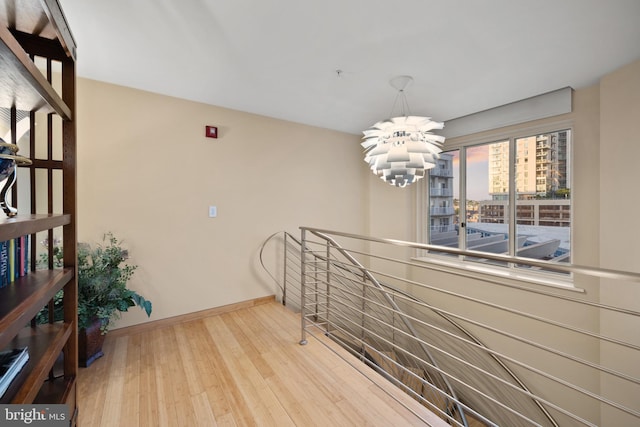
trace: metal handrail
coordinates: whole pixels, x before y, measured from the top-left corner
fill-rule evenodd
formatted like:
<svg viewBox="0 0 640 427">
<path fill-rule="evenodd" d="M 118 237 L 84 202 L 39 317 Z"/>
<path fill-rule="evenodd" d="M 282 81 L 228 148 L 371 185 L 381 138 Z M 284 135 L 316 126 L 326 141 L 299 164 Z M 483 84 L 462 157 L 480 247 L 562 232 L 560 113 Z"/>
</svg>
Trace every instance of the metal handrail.
<svg viewBox="0 0 640 427">
<path fill-rule="evenodd" d="M 337 236 L 404 247 L 444 253 L 475 258 L 480 258 L 508 263 L 525 265 L 567 273 L 574 273 L 585 274 L 598 277 L 619 280 L 626 280 L 636 282 L 640 282 L 640 273 L 626 272 L 617 270 L 571 264 L 563 264 L 540 261 L 532 260 L 534 259 L 470 250 L 462 250 L 448 247 L 424 244 L 396 239 L 379 238 L 323 229 L 308 227 L 300 227 L 301 230 L 306 230 L 324 234 Z"/>
<path fill-rule="evenodd" d="M 380 290 L 387 303 L 400 313 L 400 309 L 378 281 L 360 262 L 347 251 L 342 248 L 335 240 L 326 234 L 321 232 L 310 230 L 315 235 L 324 239 L 337 250 L 354 265 L 361 270 L 364 275 L 374 284 L 374 286 Z M 406 327 L 414 337 L 418 336 L 416 331 L 411 322 L 405 316 L 401 316 L 401 319 Z M 442 378 L 448 389 L 447 391 L 456 402 L 459 402 L 455 392 L 445 375 Z M 422 349 L 429 359 L 434 367 L 438 368 L 436 361 L 426 346 L 420 344 Z M 459 405 L 458 408 L 459 412 L 464 425 L 468 426 L 463 408 Z"/>
<path fill-rule="evenodd" d="M 264 256 L 264 252 L 267 247 L 267 244 L 281 234 L 284 238 L 285 253 L 287 249 L 288 240 L 294 241 L 300 248 L 302 244 L 295 236 L 288 232 L 284 231 L 279 231 L 272 234 L 265 239 L 260 247 L 259 256 L 259 261 L 263 269 L 271 278 L 276 286 L 280 289 L 282 296 L 282 304 L 286 306 L 287 300 L 287 290 L 286 281 L 288 268 L 286 255 L 284 258 L 284 283 L 281 283 L 271 272 L 265 265 Z"/>
<path fill-rule="evenodd" d="M 598 282 L 592 282 L 579 293 L 515 283 L 436 264 L 390 257 L 388 248 L 383 256 L 371 252 L 380 245 L 373 245 L 366 250 L 349 248 L 335 238 L 355 239 L 360 249 L 368 242 L 401 248 L 410 248 L 534 267 L 550 270 L 629 282 L 627 287 L 640 283 L 640 274 L 603 268 L 538 261 L 531 259 L 450 248 L 391 239 L 384 239 L 301 226 L 302 238 L 284 249 L 291 256 L 291 247 L 300 246 L 300 256 L 293 259 L 284 273 L 295 279 L 298 260 L 300 272 L 301 324 L 304 338 L 309 326 L 322 328 L 326 335 L 353 347 L 347 350 L 384 375 L 383 366 L 389 365 L 388 379 L 453 424 L 463 425 L 448 408 L 455 407 L 463 417 L 466 413 L 491 425 L 498 425 L 489 419 L 506 420 L 500 424 L 562 425 L 564 419 L 590 426 L 600 425 L 599 421 L 592 421 L 593 413 L 604 417 L 608 408 L 637 422 L 640 418 L 640 406 L 610 394 L 599 386 L 592 388 L 592 381 L 614 381 L 623 385 L 625 390 L 640 390 L 640 379 L 629 365 L 640 351 L 635 339 L 626 340 L 610 329 L 602 329 L 552 316 L 540 315 L 538 308 L 518 309 L 502 301 L 435 284 L 426 276 L 412 280 L 384 269 L 385 265 L 411 266 L 411 272 L 440 271 L 451 275 L 503 286 L 516 297 L 521 291 L 538 295 L 542 304 L 571 303 L 578 315 L 606 313 L 640 319 L 640 313 L 628 304 L 606 304 L 586 296 Z M 588 374 L 588 383 L 575 375 L 549 369 L 537 359 L 514 357 L 514 351 L 521 352 L 529 346 Z M 525 385 L 530 377 L 558 387 L 582 405 L 578 411 L 571 407 L 565 408 L 544 390 L 532 391 Z M 452 401 L 438 397 L 430 402 L 403 383 L 405 375 L 423 383 L 423 394 L 434 387 L 430 375 L 440 379 Z M 524 325 L 535 325 L 536 336 L 529 337 L 518 330 L 495 323 L 499 311 L 522 318 Z M 613 347 L 625 355 L 625 363 L 602 361 L 593 355 L 593 345 Z M 558 330 L 572 340 L 584 336 L 590 344 L 567 347 L 556 339 L 546 339 L 540 332 L 554 336 Z M 491 316 L 487 320 L 457 309 L 452 303 L 458 299 L 468 307 L 478 307 Z M 502 349 L 492 349 L 474 335 L 481 331 L 483 337 L 501 337 Z M 366 358 L 369 351 L 388 361 L 379 366 Z M 299 285 L 292 279 L 284 288 L 283 293 L 293 290 Z M 378 261 L 372 269 L 356 257 Z M 529 409 L 521 410 L 518 401 L 530 400 Z M 412 367 L 421 365 L 427 368 L 416 376 Z M 397 361 L 385 355 L 390 349 L 397 354 Z M 490 381 L 490 385 L 477 388 L 478 381 Z M 438 294 L 446 299 L 448 305 L 440 305 Z M 428 296 L 428 301 L 415 295 L 413 291 Z M 533 402 L 537 407 L 538 415 L 531 411 Z M 390 283 L 401 283 L 402 289 Z M 495 287 L 495 296 L 502 293 Z M 593 399 L 598 405 L 588 405 Z M 363 343 L 359 351 L 355 345 Z M 406 373 L 396 372 L 401 367 Z"/>
<path fill-rule="evenodd" d="M 449 322 L 469 338 L 467 342 L 472 344 L 478 348 L 488 352 L 494 359 L 510 376 L 517 384 L 519 389 L 512 384 L 504 383 L 510 386 L 521 392 L 528 397 L 534 396 L 519 378 L 502 362 L 498 356 L 500 356 L 511 362 L 518 362 L 511 358 L 501 355 L 497 352 L 492 351 L 482 344 L 480 341 L 441 311 L 434 308 L 407 293 L 395 289 L 389 285 L 376 281 L 379 286 L 391 289 L 394 294 L 404 294 L 403 296 L 416 302 L 420 302 L 422 306 L 431 309 Z M 434 363 L 435 359 L 429 350 L 425 348 L 425 351 L 429 356 L 431 363 L 422 361 L 441 373 L 443 377 L 448 378 L 450 377 L 457 382 L 461 382 L 460 380 L 443 371 Z M 414 321 L 420 323 L 424 323 L 419 319 L 403 312 L 394 302 L 393 313 L 401 315 L 402 319 L 410 322 Z M 545 408 L 535 399 L 533 401 L 552 424 L 557 427 L 557 423 Z M 422 347 L 432 347 L 430 344 L 418 338 L 414 328 L 412 327 L 412 335 Z M 390 342 L 382 337 L 378 336 L 379 339 L 386 342 L 399 351 L 406 352 L 406 350 Z M 431 327 L 460 340 L 464 339 L 434 326 L 426 324 Z M 387 324 L 385 326 L 402 334 L 406 334 L 406 332 L 391 325 Z M 512 412 L 518 416 L 522 416 L 499 402 L 494 400 L 495 403 L 504 407 L 504 409 Z M 374 319 L 376 318 L 363 311 L 358 312 L 364 316 Z M 374 301 L 367 299 L 365 302 L 376 305 L 382 305 Z M 364 268 L 356 259 L 355 261 L 359 268 Z M 543 402 L 554 408 L 555 405 L 550 402 Z M 345 315 L 342 320 L 350 321 Z M 374 331 L 368 330 L 368 332 L 376 335 Z M 385 295 L 388 297 L 389 293 L 385 291 Z M 433 348 L 437 351 L 441 351 L 439 348 Z M 561 412 L 562 408 L 555 408 Z M 453 394 L 454 400 L 458 398 Z M 369 269 L 366 274 L 371 274 Z M 335 303 L 341 304 L 340 300 Z M 525 417 L 524 420 L 531 421 Z M 505 380 L 497 379 L 500 382 Z M 491 374 L 484 372 L 486 374 L 491 376 Z M 446 382 L 450 388 L 450 383 Z M 465 407 L 466 411 L 470 409 Z M 489 419 L 485 421 L 490 423 Z M 319 254 L 318 257 L 322 258 Z"/>
<path fill-rule="evenodd" d="M 478 298 L 470 297 L 460 293 L 444 290 L 443 289 L 395 276 L 391 276 L 381 271 L 373 269 L 368 269 L 369 274 L 385 276 L 395 279 L 398 279 L 410 284 L 427 289 L 433 290 L 443 294 L 456 297 L 467 301 L 485 305 L 485 306 L 534 320 L 594 338 L 607 342 L 630 348 L 630 349 L 640 351 L 640 345 L 638 345 L 596 333 L 592 332 L 538 316 L 533 315 L 501 305 L 484 301 Z M 585 305 L 589 305 L 603 309 L 609 309 L 623 313 L 634 315 L 640 315 L 638 312 L 626 309 L 616 309 L 609 306 L 595 303 L 584 302 Z M 468 318 L 464 320 L 470 321 Z"/>
<path fill-rule="evenodd" d="M 447 312 L 444 310 L 438 309 L 430 305 L 426 302 L 414 296 L 409 293 L 386 284 L 383 285 L 393 290 L 394 294 L 400 294 L 405 298 L 409 299 L 418 304 L 427 307 L 452 324 L 468 338 L 474 346 L 487 352 L 511 377 L 518 385 L 523 390 L 530 393 L 529 389 L 525 384 L 502 360 L 499 353 L 490 349 L 485 345 L 476 337 L 461 325 L 453 320 L 452 317 L 457 317 L 463 320 L 462 316 L 458 316 L 453 313 Z M 552 422 L 554 426 L 559 427 L 557 423 L 545 408 L 536 400 L 534 400 L 536 404 L 547 417 Z M 452 339 L 458 339 L 455 335 L 451 334 Z M 449 333 L 441 329 L 441 333 Z M 471 322 L 469 318 L 466 320 Z"/>
</svg>

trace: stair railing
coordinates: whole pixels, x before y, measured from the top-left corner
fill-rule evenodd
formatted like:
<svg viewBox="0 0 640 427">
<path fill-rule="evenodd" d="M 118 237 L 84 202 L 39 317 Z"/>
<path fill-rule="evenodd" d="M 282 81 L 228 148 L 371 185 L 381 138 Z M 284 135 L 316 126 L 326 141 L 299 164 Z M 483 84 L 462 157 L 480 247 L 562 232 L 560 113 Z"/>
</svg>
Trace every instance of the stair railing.
<svg viewBox="0 0 640 427">
<path fill-rule="evenodd" d="M 259 260 L 263 269 L 271 278 L 277 289 L 276 296 L 283 305 L 294 304 L 299 302 L 301 298 L 300 291 L 300 281 L 301 261 L 299 257 L 302 244 L 297 237 L 285 231 L 278 231 L 267 237 L 261 246 L 259 253 Z M 270 243 L 276 242 L 278 238 L 281 238 L 282 248 L 274 252 L 282 254 L 282 271 L 279 278 L 266 266 L 265 253 Z"/>
<path fill-rule="evenodd" d="M 613 303 L 598 294 L 600 289 L 620 289 L 638 296 L 639 273 L 567 264 L 556 264 L 529 259 L 357 235 L 302 226 L 300 240 L 285 232 L 284 285 L 278 285 L 287 305 L 296 305 L 294 293 L 299 292 L 302 338 L 320 329 L 331 338 L 452 424 L 460 426 L 472 425 L 476 420 L 484 425 L 569 426 L 640 425 L 640 376 L 633 361 L 640 360 L 640 337 L 624 330 L 619 332 L 606 324 L 612 319 L 631 330 L 640 330 L 640 310 L 634 297 Z M 418 261 L 407 256 L 407 249 L 437 252 L 572 274 L 589 287 L 571 290 L 505 280 L 471 271 Z M 461 288 L 437 282 L 442 277 L 452 277 L 472 288 Z M 441 405 L 424 402 L 429 392 L 449 401 Z M 398 249 L 405 251 L 395 259 L 387 254 Z M 566 309 L 571 314 L 577 313 L 579 321 L 562 315 Z M 402 382 L 394 372 L 404 368 Z M 384 249 L 383 255 L 373 253 L 378 246 Z M 419 384 L 414 390 L 407 386 L 410 382 Z M 502 292 L 509 294 L 509 299 L 500 299 Z M 519 303 L 531 300 L 535 306 Z M 478 289 L 491 291 L 487 296 Z M 424 374 L 414 372 L 420 366 Z M 459 415 L 472 418 L 470 423 Z M 282 279 L 272 276 L 277 283 Z"/>
<path fill-rule="evenodd" d="M 327 282 L 327 288 L 330 289 L 330 248 L 336 249 L 343 256 L 361 271 L 365 278 L 372 283 L 374 287 L 380 291 L 387 304 L 391 307 L 399 314 L 401 311 L 395 302 L 378 281 L 360 262 L 347 251 L 342 248 L 333 238 L 321 232 L 310 230 L 308 231 L 326 241 L 326 255 L 322 257 L 314 253 L 314 257 L 322 259 L 326 262 Z M 302 229 L 301 247 L 302 253 L 301 258 L 303 261 L 303 273 L 301 277 L 302 301 L 303 312 L 301 334 L 301 343 L 305 345 L 307 330 L 305 320 L 304 312 L 306 293 L 305 294 L 306 278 L 306 274 L 304 274 L 304 266 L 307 253 L 310 251 L 303 242 L 307 242 L 306 235 L 307 229 Z M 459 400 L 455 392 L 446 376 L 442 376 L 442 380 L 446 387 L 445 392 L 451 396 L 457 408 L 456 408 L 464 426 L 468 426 L 466 419 L 464 407 L 458 404 Z M 418 336 L 412 323 L 406 316 L 400 314 L 400 318 L 406 328 L 414 337 Z M 420 343 L 420 347 L 434 368 L 439 371 L 438 364 L 427 347 Z M 327 307 L 327 316 L 330 312 L 329 307 Z M 363 304 L 366 302 L 363 297 Z M 364 309 L 363 311 L 363 320 L 364 318 Z"/>
</svg>

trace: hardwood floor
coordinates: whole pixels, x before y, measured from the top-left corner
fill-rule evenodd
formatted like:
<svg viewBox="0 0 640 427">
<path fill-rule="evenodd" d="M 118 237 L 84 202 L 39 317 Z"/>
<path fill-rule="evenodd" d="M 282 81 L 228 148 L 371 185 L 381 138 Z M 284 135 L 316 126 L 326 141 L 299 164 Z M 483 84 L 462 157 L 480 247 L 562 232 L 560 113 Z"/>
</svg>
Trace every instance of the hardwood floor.
<svg viewBox="0 0 640 427">
<path fill-rule="evenodd" d="M 410 398 L 397 390 L 367 367 L 358 368 L 372 378 L 365 378 L 359 371 L 311 336 L 306 346 L 300 346 L 299 317 L 274 302 L 131 334 L 108 335 L 104 347 L 105 356 L 86 369 L 80 368 L 78 390 L 80 427 L 105 426 L 334 426 L 369 426 L 448 425 Z M 394 400 L 373 382 L 382 384 L 385 390 L 398 396 L 414 413 Z M 329 340 L 321 336 L 337 353 L 351 357 Z"/>
</svg>

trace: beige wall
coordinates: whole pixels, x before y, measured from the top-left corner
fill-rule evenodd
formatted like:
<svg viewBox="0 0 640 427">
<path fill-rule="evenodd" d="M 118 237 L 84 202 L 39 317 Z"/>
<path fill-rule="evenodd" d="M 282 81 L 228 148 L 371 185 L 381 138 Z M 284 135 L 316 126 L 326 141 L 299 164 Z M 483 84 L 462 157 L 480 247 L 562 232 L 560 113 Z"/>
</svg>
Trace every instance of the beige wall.
<svg viewBox="0 0 640 427">
<path fill-rule="evenodd" d="M 130 249 L 131 261 L 139 266 L 130 285 L 153 302 L 152 320 L 159 319 L 273 294 L 274 286 L 260 269 L 257 257 L 261 243 L 272 233 L 283 230 L 299 235 L 298 226 L 309 225 L 366 234 L 366 184 L 369 177 L 357 136 L 263 117 L 80 78 L 78 82 L 78 228 L 80 241 L 98 243 L 104 231 L 112 231 Z M 135 309 L 123 317 L 118 327 L 147 321 L 141 310 Z M 218 126 L 220 135 L 217 140 L 203 137 L 205 124 Z M 208 218 L 208 205 L 217 205 L 218 218 Z"/>
<path fill-rule="evenodd" d="M 368 234 L 375 237 L 415 241 L 415 218 L 416 184 L 401 188 L 390 185 L 369 172 L 368 180 L 369 188 L 368 222 L 369 226 Z M 408 271 L 404 266 L 396 264 L 392 266 L 393 270 L 388 271 L 389 264 L 378 259 L 371 259 L 369 267 L 373 269 L 384 269 L 388 272 L 401 277 L 406 277 Z M 371 243 L 369 250 L 381 256 L 398 257 L 399 250 Z M 413 251 L 407 248 L 402 250 L 401 255 L 407 259 L 413 255 Z"/>
<path fill-rule="evenodd" d="M 640 272 L 640 249 L 636 239 L 628 239 L 630 232 L 636 232 L 635 221 L 636 214 L 640 211 L 640 198 L 637 197 L 640 178 L 638 163 L 640 156 L 640 61 L 636 61 L 604 77 L 600 85 L 601 108 L 600 115 L 601 124 L 600 159 L 600 177 L 601 209 L 600 236 L 603 246 L 601 253 L 603 267 L 617 268 Z"/>
<path fill-rule="evenodd" d="M 640 257 L 638 223 L 637 217 L 640 210 L 640 201 L 638 187 L 640 183 L 640 172 L 638 166 L 640 155 L 640 61 L 636 61 L 604 77 L 600 85 L 601 108 L 600 113 L 601 128 L 600 149 L 600 190 L 601 198 L 600 221 L 600 256 L 603 267 L 640 272 Z M 603 311 L 601 318 L 601 334 L 640 345 L 640 319 Z M 601 287 L 602 302 L 640 311 L 640 287 L 638 283 L 627 283 L 603 280 Z M 637 359 L 637 351 L 622 350 L 616 345 L 604 344 L 601 350 L 601 362 L 636 378 L 640 378 L 640 364 Z M 640 387 L 602 375 L 602 393 L 616 399 L 640 412 Z M 638 421 L 630 417 L 625 417 L 603 405 L 603 419 L 611 420 L 608 425 L 630 425 Z"/>
</svg>

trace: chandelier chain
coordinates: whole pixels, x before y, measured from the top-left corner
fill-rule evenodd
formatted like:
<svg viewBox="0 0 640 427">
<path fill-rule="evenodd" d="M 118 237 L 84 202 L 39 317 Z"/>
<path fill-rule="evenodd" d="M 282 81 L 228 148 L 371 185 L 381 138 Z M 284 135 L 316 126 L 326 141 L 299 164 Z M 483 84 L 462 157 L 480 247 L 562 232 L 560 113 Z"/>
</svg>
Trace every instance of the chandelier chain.
<svg viewBox="0 0 640 427">
<path fill-rule="evenodd" d="M 397 94 L 392 107 L 389 117 L 395 117 L 394 113 L 399 101 L 400 103 L 400 116 L 406 117 L 410 115 L 410 110 L 406 94 L 403 89 L 400 89 Z"/>
</svg>

